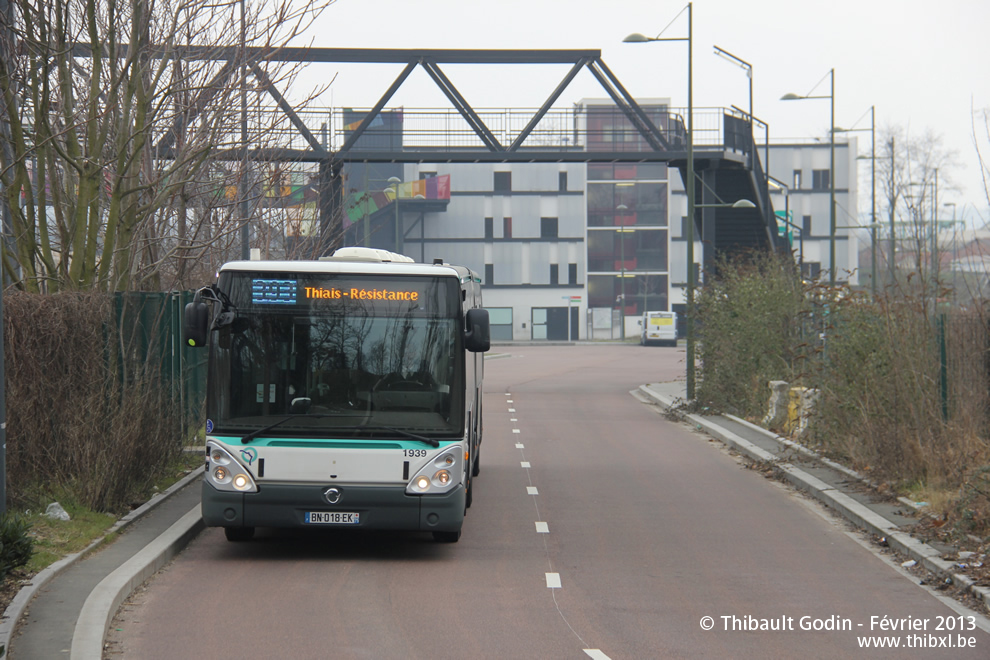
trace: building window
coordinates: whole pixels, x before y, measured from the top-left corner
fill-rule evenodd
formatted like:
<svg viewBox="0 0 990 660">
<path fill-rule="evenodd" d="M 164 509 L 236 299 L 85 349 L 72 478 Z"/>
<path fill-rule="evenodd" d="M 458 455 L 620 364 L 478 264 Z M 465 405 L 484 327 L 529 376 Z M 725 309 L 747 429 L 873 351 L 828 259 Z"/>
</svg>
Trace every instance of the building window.
<svg viewBox="0 0 990 660">
<path fill-rule="evenodd" d="M 508 239 L 512 238 L 512 217 L 503 217 L 503 238 Z"/>
<path fill-rule="evenodd" d="M 558 237 L 558 218 L 553 218 L 541 217 L 541 238 L 554 238 Z"/>
<path fill-rule="evenodd" d="M 687 216 L 681 216 L 681 238 L 687 239 L 689 233 L 688 220 Z M 695 239 L 699 238 L 696 231 L 695 233 Z"/>
<path fill-rule="evenodd" d="M 567 172 L 558 172 L 558 192 L 567 192 Z"/>
<path fill-rule="evenodd" d="M 802 176 L 801 178 L 802 171 L 798 169 L 793 170 L 793 181 L 792 190 L 801 190 L 801 184 Z"/>
<path fill-rule="evenodd" d="M 484 228 L 484 234 L 485 238 L 490 240 L 494 238 L 494 223 L 493 218 L 487 216 L 484 220 L 485 227 Z"/>
<path fill-rule="evenodd" d="M 488 285 L 494 284 L 494 264 L 485 264 L 484 271 L 484 276 L 485 284 Z"/>
<path fill-rule="evenodd" d="M 819 278 L 821 270 L 820 263 L 814 262 L 804 262 L 801 267 L 802 269 L 802 276 L 806 279 L 815 280 Z"/>
<path fill-rule="evenodd" d="M 437 171 L 420 171 L 419 174 L 420 179 L 425 179 L 432 178 L 437 176 Z"/>
<path fill-rule="evenodd" d="M 578 272 L 576 263 L 569 263 L 568 266 L 568 285 L 577 285 L 577 272 Z"/>
<path fill-rule="evenodd" d="M 494 183 L 493 188 L 495 193 L 511 193 L 511 172 L 494 172 Z"/>
<path fill-rule="evenodd" d="M 555 285 L 559 283 L 559 264 L 550 264 L 550 277 L 549 282 L 551 285 Z"/>
<path fill-rule="evenodd" d="M 813 177 L 812 186 L 813 190 L 825 190 L 830 188 L 830 172 L 827 168 L 822 170 L 812 170 Z"/>
<path fill-rule="evenodd" d="M 490 323 L 490 338 L 493 340 L 511 340 L 513 337 L 512 330 L 513 310 L 510 306 L 506 308 L 488 308 Z"/>
<path fill-rule="evenodd" d="M 802 226 L 801 233 L 802 237 L 810 237 L 812 234 L 812 216 L 808 215 L 804 215 L 802 218 Z"/>
</svg>

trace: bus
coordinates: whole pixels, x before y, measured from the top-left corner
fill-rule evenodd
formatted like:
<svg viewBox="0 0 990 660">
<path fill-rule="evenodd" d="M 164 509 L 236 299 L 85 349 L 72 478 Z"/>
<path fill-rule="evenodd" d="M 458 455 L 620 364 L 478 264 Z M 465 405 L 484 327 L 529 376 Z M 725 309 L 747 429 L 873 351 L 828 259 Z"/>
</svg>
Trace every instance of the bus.
<svg viewBox="0 0 990 660">
<path fill-rule="evenodd" d="M 429 531 L 439 542 L 457 542 L 473 492 L 473 479 L 481 470 L 483 357 L 490 346 L 489 314 L 482 306 L 480 277 L 467 268 L 440 263 L 422 264 L 394 253 L 366 248 L 342 248 L 331 257 L 313 261 L 236 261 L 221 266 L 214 284 L 200 289 L 184 311 L 184 336 L 190 346 L 208 348 L 206 415 L 206 470 L 202 486 L 202 516 L 206 526 L 223 527 L 228 541 L 250 541 L 257 527 Z"/>
</svg>

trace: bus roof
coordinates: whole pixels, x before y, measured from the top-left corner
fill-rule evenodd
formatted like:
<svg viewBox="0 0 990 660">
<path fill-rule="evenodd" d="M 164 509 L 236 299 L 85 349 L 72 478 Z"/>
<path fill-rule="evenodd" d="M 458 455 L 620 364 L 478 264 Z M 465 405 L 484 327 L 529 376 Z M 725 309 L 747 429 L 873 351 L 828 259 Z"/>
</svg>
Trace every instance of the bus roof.
<svg viewBox="0 0 990 660">
<path fill-rule="evenodd" d="M 340 273 L 427 276 L 443 276 L 460 278 L 468 273 L 467 269 L 444 264 L 400 263 L 389 262 L 381 263 L 358 261 L 332 260 L 300 260 L 262 261 L 237 261 L 229 262 L 221 266 L 220 272 L 233 271 L 318 273 L 336 274 Z"/>
</svg>

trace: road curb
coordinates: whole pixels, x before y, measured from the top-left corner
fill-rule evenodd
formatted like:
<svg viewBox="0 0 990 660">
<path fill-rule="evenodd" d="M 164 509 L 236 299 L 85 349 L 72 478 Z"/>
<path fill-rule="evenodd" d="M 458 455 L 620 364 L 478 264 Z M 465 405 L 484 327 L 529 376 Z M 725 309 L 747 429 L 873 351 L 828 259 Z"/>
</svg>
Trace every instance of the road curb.
<svg viewBox="0 0 990 660">
<path fill-rule="evenodd" d="M 755 461 L 769 463 L 792 485 L 807 493 L 860 528 L 886 540 L 888 546 L 922 564 L 925 568 L 965 590 L 990 608 L 990 588 L 978 586 L 967 576 L 954 572 L 952 563 L 941 558 L 941 554 L 937 549 L 898 530 L 897 525 L 847 495 L 791 464 L 700 416 L 692 414 L 682 415 L 705 432 Z M 737 418 L 731 418 L 777 442 L 798 450 L 830 467 L 869 484 L 864 477 L 809 450 L 789 441 L 785 443 L 782 438 L 771 432 Z M 676 408 L 675 401 L 642 385 L 639 390 L 644 394 L 665 407 Z"/>
<path fill-rule="evenodd" d="M 55 562 L 32 577 L 30 582 L 21 588 L 0 617 L 0 648 L 9 649 L 11 639 L 16 627 L 34 596 L 49 582 L 59 574 L 98 547 L 112 534 L 122 530 L 165 501 L 172 495 L 202 476 L 205 467 L 198 467 L 168 489 L 138 508 L 119 519 L 104 535 L 95 540 L 82 550 L 67 556 Z"/>
<path fill-rule="evenodd" d="M 101 581 L 89 595 L 76 622 L 71 645 L 70 660 L 100 660 L 103 656 L 104 641 L 115 614 L 122 603 L 135 589 L 163 566 L 205 527 L 198 504 L 153 541 Z"/>
</svg>

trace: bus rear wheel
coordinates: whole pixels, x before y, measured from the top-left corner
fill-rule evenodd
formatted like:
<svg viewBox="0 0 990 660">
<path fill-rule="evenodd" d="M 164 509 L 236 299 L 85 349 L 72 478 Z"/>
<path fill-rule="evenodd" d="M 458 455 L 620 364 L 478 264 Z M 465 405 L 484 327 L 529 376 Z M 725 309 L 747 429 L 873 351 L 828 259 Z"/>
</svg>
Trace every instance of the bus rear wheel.
<svg viewBox="0 0 990 660">
<path fill-rule="evenodd" d="M 455 531 L 437 531 L 431 532 L 435 541 L 443 543 L 454 543 L 458 541 L 461 534 L 461 530 Z"/>
<path fill-rule="evenodd" d="M 229 542 L 243 542 L 251 540 L 253 538 L 255 531 L 255 527 L 224 527 L 224 531 L 226 538 Z"/>
</svg>

